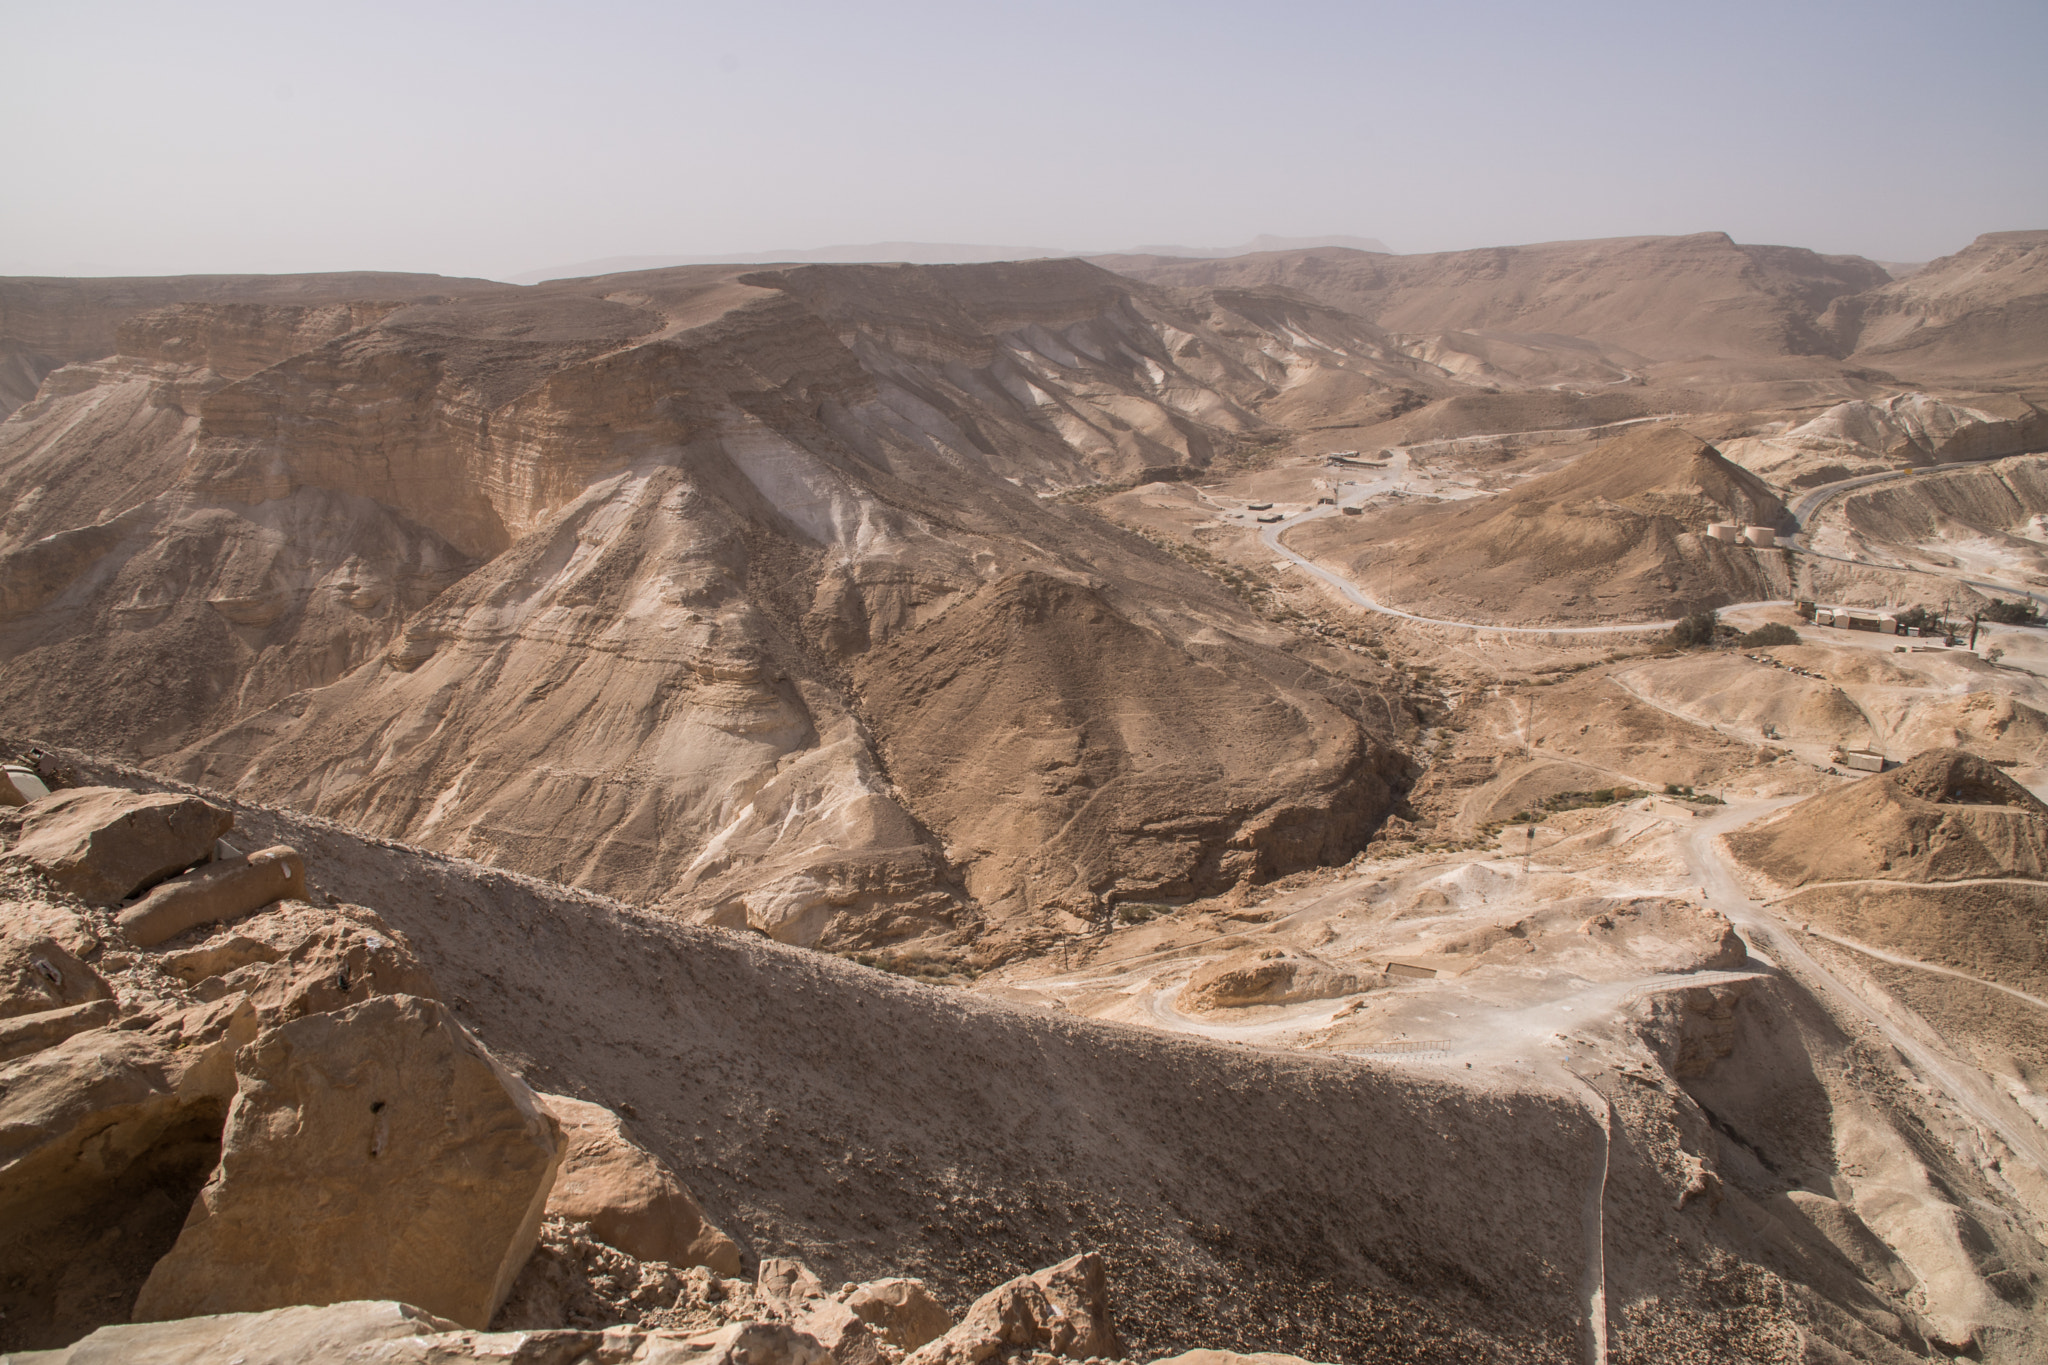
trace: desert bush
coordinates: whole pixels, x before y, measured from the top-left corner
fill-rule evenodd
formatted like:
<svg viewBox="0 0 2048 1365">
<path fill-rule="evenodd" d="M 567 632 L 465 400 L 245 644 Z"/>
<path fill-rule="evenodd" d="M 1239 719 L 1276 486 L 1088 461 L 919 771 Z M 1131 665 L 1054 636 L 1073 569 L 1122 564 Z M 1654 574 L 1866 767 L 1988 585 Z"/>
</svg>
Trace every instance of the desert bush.
<svg viewBox="0 0 2048 1365">
<path fill-rule="evenodd" d="M 1713 644 L 1719 624 L 1717 614 L 1710 610 L 1691 614 L 1674 624 L 1666 637 L 1666 642 L 1678 648 L 1691 648 Z"/>
<path fill-rule="evenodd" d="M 1739 643 L 1745 647 L 1763 647 L 1799 644 L 1800 637 L 1794 629 L 1781 623 L 1772 622 L 1744 634 Z"/>
<path fill-rule="evenodd" d="M 2040 619 L 2040 611 L 2032 602 L 2022 601 L 2008 602 L 1993 598 L 1980 614 L 1984 620 L 1999 624 L 2016 625 L 2036 625 Z"/>
</svg>

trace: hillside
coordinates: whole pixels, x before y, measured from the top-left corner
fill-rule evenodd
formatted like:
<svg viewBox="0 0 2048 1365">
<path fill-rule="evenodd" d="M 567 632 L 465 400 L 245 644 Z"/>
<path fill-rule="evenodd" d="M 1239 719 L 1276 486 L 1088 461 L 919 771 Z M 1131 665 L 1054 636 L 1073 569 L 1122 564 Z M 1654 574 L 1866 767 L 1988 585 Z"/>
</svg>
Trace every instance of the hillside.
<svg viewBox="0 0 2048 1365">
<path fill-rule="evenodd" d="M 1208 890 L 1352 856 L 1405 772 L 1385 706 L 1358 700 L 1371 669 L 1333 675 L 1288 657 L 1293 642 L 1198 572 L 1081 512 L 1032 495 L 1145 468 L 1199 467 L 1265 426 L 1257 404 L 1324 368 L 1377 385 L 1370 330 L 1332 310 L 1151 292 L 1079 261 L 1012 266 L 673 270 L 453 301 L 321 313 L 195 304 L 130 317 L 117 356 L 64 369 L 0 430 L 7 592 L 0 702 L 21 724 L 151 757 L 166 769 L 531 872 L 810 942 L 871 942 L 986 927 L 1037 935 L 1086 925 L 1117 897 Z M 1028 682 L 998 719 L 1021 737 L 993 747 L 987 714 L 921 707 L 927 655 L 998 658 L 1008 647 Z M 1216 713 L 1267 718 L 1235 754 L 1189 744 L 1166 719 L 1196 699 Z M 1108 680 L 1130 674 L 1156 683 L 1126 698 Z"/>
<path fill-rule="evenodd" d="M 1864 880 L 1927 883 L 2005 877 L 2048 880 L 2048 806 L 1991 764 L 1963 750 L 1938 749 L 1925 752 L 1892 771 L 1814 797 L 1773 820 L 1728 836 L 1730 849 L 1746 864 L 1782 887 Z"/>
<path fill-rule="evenodd" d="M 1776 525 L 1784 508 L 1761 482 L 1679 427 L 1653 424 L 1607 439 L 1556 472 L 1528 480 L 1499 495 L 1447 502 L 1397 503 L 1383 510 L 1311 521 L 1290 532 L 1288 542 L 1304 554 L 1338 565 L 1377 600 L 1411 611 L 1465 620 L 1516 623 L 1659 619 L 1722 604 L 1779 596 L 1781 571 L 1749 548 L 1712 539 L 1705 534 L 1710 521 Z"/>
<path fill-rule="evenodd" d="M 1265 253 L 1219 261 L 1177 262 L 1154 258 L 1106 258 L 1104 263 L 1137 279 L 1183 286 L 1292 289 L 1343 309 L 1391 331 L 1402 333 L 1473 333 L 1540 346 L 1554 337 L 1602 342 L 1639 361 L 1677 361 L 1708 353 L 1726 358 L 1799 356 L 1825 354 L 1828 342 L 1817 321 L 1835 299 L 1883 286 L 1890 278 L 1878 264 L 1855 257 L 1830 257 L 1795 248 L 1738 245 L 1721 232 L 1679 237 L 1638 237 L 1397 256 L 1333 249 Z"/>
<path fill-rule="evenodd" d="M 2048 358 L 2048 231 L 1986 232 L 1961 252 L 1932 262 L 1904 279 L 1833 304 L 1823 324 L 1837 333 L 1856 361 L 1907 375 L 1983 381 L 2038 382 L 2041 367 Z"/>
<path fill-rule="evenodd" d="M 0 277 L 0 418 L 31 398 L 46 375 L 62 365 L 99 359 L 114 353 L 120 324 L 139 313 L 177 304 L 268 305 L 301 309 L 363 301 L 403 301 L 509 292 L 511 287 L 491 281 L 420 274 L 352 272 L 304 275 L 243 275 L 75 279 L 48 277 Z"/>
</svg>

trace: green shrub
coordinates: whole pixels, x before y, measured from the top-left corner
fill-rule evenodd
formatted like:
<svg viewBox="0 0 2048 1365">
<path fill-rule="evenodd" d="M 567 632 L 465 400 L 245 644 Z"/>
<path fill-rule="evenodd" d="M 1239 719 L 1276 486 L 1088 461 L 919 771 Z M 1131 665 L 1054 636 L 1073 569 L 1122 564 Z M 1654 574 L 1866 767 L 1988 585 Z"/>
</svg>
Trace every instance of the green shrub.
<svg viewBox="0 0 2048 1365">
<path fill-rule="evenodd" d="M 1743 635 L 1738 642 L 1745 647 L 1765 647 L 1799 644 L 1800 637 L 1794 629 L 1781 623 L 1767 623 Z"/>
<path fill-rule="evenodd" d="M 1981 611 L 1982 618 L 1993 623 L 2011 625 L 2035 625 L 2041 620 L 2039 610 L 2033 603 L 2025 601 L 2008 602 L 1995 598 Z"/>
</svg>

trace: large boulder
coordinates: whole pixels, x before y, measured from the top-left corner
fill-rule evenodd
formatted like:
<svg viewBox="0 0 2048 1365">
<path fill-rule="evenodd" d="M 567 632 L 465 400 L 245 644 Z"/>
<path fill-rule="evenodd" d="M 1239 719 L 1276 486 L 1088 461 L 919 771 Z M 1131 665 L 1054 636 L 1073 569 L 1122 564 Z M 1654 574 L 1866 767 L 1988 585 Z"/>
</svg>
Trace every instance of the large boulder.
<svg viewBox="0 0 2048 1365">
<path fill-rule="evenodd" d="M 112 993 L 101 975 L 81 959 L 98 947 L 97 941 L 82 916 L 58 907 L 30 902 L 12 902 L 0 906 L 0 1020 L 108 999 Z"/>
<path fill-rule="evenodd" d="M 919 1279 L 889 1278 L 861 1284 L 844 1301 L 847 1308 L 878 1331 L 883 1338 L 898 1349 L 911 1352 L 944 1335 L 952 1326 L 951 1315 Z"/>
<path fill-rule="evenodd" d="M 254 1035 L 228 1027 L 183 1047 L 140 1031 L 89 1028 L 0 1067 L 0 1351 L 60 1345 L 98 1324 L 123 1320 L 156 1259 L 172 1248 L 191 1201 L 216 1164 L 227 1095 L 219 1081 L 233 1074 L 209 1060 Z"/>
<path fill-rule="evenodd" d="M 628 1135 L 618 1115 L 601 1105 L 547 1093 L 539 1101 L 560 1122 L 568 1149 L 546 1207 L 547 1214 L 588 1225 L 596 1238 L 641 1261 L 660 1261 L 677 1267 L 704 1266 L 724 1278 L 739 1274 L 741 1255 L 734 1241 L 711 1223 L 667 1165 Z"/>
<path fill-rule="evenodd" d="M 119 928 L 130 941 L 142 947 L 153 947 L 199 925 L 237 920 L 283 898 L 305 899 L 307 890 L 304 861 L 296 849 L 281 845 L 207 864 L 160 883 L 118 917 Z"/>
<path fill-rule="evenodd" d="M 104 1326 L 67 1348 L 36 1357 L 39 1365 L 213 1365 L 231 1361 L 241 1365 L 313 1365 L 368 1357 L 387 1362 L 425 1358 L 400 1355 L 395 1344 L 442 1334 L 459 1326 L 400 1302 L 356 1301 L 324 1306 L 294 1306 L 266 1312 L 211 1315 L 164 1322 Z"/>
<path fill-rule="evenodd" d="M 215 843 L 233 827 L 233 814 L 200 798 L 173 793 L 142 794 L 114 788 L 90 787 L 61 790 L 24 808 L 21 835 L 11 854 L 37 868 L 49 879 L 92 905 L 111 906 L 210 857 Z"/>
<path fill-rule="evenodd" d="M 407 996 L 381 996 L 335 1013 L 310 1014 L 266 1031 L 236 1056 L 237 1092 L 228 1116 L 219 1166 L 201 1193 L 175 1246 L 156 1265 L 135 1304 L 136 1319 L 151 1320 L 362 1299 L 398 1299 L 470 1327 L 485 1328 L 531 1250 L 565 1148 L 558 1128 L 523 1083 L 504 1069 L 438 1002 Z"/>
<path fill-rule="evenodd" d="M 1018 1277 L 986 1293 L 969 1308 L 957 1326 L 907 1357 L 906 1365 L 978 1365 L 1006 1349 L 1039 1352 L 1074 1358 L 1123 1356 L 1123 1347 L 1112 1322 L 1104 1261 L 1099 1253 L 1087 1252 L 1030 1275 Z"/>
<path fill-rule="evenodd" d="M 79 1033 L 114 1023 L 118 1012 L 114 1000 L 102 999 L 33 1014 L 0 1019 L 0 1062 L 6 1062 L 53 1045 Z"/>
</svg>

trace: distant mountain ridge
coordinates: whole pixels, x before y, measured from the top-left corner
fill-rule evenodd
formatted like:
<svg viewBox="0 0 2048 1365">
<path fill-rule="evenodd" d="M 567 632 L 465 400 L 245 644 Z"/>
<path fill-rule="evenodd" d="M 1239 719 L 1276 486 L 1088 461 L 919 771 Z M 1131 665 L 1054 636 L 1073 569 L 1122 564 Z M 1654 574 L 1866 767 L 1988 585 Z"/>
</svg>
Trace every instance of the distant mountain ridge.
<svg viewBox="0 0 2048 1365">
<path fill-rule="evenodd" d="M 836 263 L 978 264 L 1031 259 L 1085 258 L 1097 255 L 1153 256 L 1189 259 L 1214 259 L 1261 252 L 1338 247 L 1385 254 L 1391 249 L 1378 239 L 1344 235 L 1292 238 L 1263 234 L 1243 244 L 1227 247 L 1147 245 L 1110 253 L 1054 247 L 896 241 L 819 247 L 752 250 L 710 255 L 636 255 L 607 257 L 533 270 L 507 277 L 507 282 L 522 285 L 682 266 L 729 264 Z"/>
</svg>

